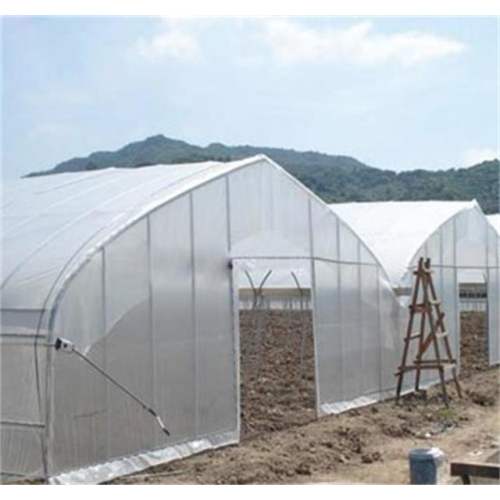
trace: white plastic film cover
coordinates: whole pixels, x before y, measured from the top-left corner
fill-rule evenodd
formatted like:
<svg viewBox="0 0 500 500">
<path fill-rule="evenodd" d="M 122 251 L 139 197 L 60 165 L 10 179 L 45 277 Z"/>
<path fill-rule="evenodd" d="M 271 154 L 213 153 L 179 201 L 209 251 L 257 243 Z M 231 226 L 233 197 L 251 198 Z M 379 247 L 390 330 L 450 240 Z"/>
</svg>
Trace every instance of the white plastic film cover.
<svg viewBox="0 0 500 500">
<path fill-rule="evenodd" d="M 322 413 L 329 413 L 324 405 L 343 401 L 343 367 L 342 322 L 339 287 L 339 264 L 316 260 L 314 264 L 315 287 L 314 302 L 314 332 L 316 340 L 317 354 L 316 358 L 317 366 L 320 406 Z"/>
<path fill-rule="evenodd" d="M 152 306 L 154 341 L 155 389 L 157 410 L 165 419 L 165 423 L 173 436 L 180 442 L 196 435 L 196 361 L 194 307 L 191 226 L 190 195 L 185 195 L 172 203 L 151 214 L 151 248 Z"/>
<path fill-rule="evenodd" d="M 197 436 L 205 436 L 218 432 L 235 430 L 237 425 L 237 393 L 235 351 L 232 318 L 232 303 L 231 274 L 228 243 L 229 245 L 226 184 L 224 178 L 205 186 L 193 192 L 193 211 L 195 304 L 197 400 L 196 412 L 197 422 Z"/>
<path fill-rule="evenodd" d="M 308 202 L 309 198 L 303 188 L 287 175 L 270 168 L 268 164 L 263 163 L 251 169 L 243 169 L 232 174 L 229 179 L 231 216 L 231 245 L 233 257 L 292 257 L 297 256 L 310 257 Z"/>
<path fill-rule="evenodd" d="M 493 227 L 496 231 L 497 234 L 500 234 L 500 214 L 495 214 L 493 215 L 488 215 L 487 217 L 488 221 Z"/>
<path fill-rule="evenodd" d="M 31 309 L 39 308 L 51 296 L 52 288 L 60 287 L 69 272 L 73 271 L 95 247 L 138 217 L 171 199 L 225 173 L 262 160 L 263 156 L 227 163 L 208 162 L 186 165 L 163 165 L 133 169 L 108 169 L 101 171 L 53 175 L 5 182 L 2 187 L 5 194 L 2 207 L 2 232 L 1 236 L 3 254 L 2 269 L 2 295 L 3 307 Z"/>
<path fill-rule="evenodd" d="M 488 299 L 488 352 L 490 364 L 498 364 L 500 361 L 500 215 L 487 217 L 491 225 L 488 234 L 488 244 L 489 248 L 488 255 L 488 271 L 486 276 Z"/>
<path fill-rule="evenodd" d="M 45 387 L 46 349 L 43 345 L 35 350 L 34 340 L 9 338 L 4 337 L 0 343 L 1 391 L 1 416 L 2 420 L 0 440 L 0 461 L 2 474 L 6 476 L 16 478 L 20 475 L 33 476 L 37 477 L 43 474 L 43 427 L 45 407 Z M 37 356 L 38 366 L 40 377 L 37 385 L 35 356 Z"/>
<path fill-rule="evenodd" d="M 368 249 L 336 215 L 325 213 L 323 206 L 312 205 L 314 253 L 318 258 L 314 263 L 314 323 L 317 351 L 317 371 L 319 379 L 319 409 L 322 414 L 337 413 L 354 407 L 371 403 L 390 394 L 395 385 L 394 372 L 399 361 L 399 305 L 379 264 Z"/>
<path fill-rule="evenodd" d="M 51 468 L 54 482 L 99 482 L 158 462 L 162 457 L 167 460 L 192 452 L 235 442 L 237 416 L 234 350 L 231 312 L 229 304 L 230 288 L 225 184 L 222 180 L 174 201 L 133 226 L 107 246 L 103 257 L 106 336 L 100 339 L 96 336 L 88 355 L 90 359 L 157 411 L 171 433 L 170 439 L 160 431 L 154 418 L 138 404 L 79 359 L 63 353 L 57 355 L 54 378 L 55 403 Z M 103 279 L 79 279 L 78 275 L 73 283 L 81 286 L 102 283 Z M 71 286 L 67 297 L 77 315 L 79 309 L 71 297 Z M 68 319 L 68 313 L 59 316 L 58 326 Z M 220 282 L 220 294 L 214 293 L 216 282 Z"/>
</svg>

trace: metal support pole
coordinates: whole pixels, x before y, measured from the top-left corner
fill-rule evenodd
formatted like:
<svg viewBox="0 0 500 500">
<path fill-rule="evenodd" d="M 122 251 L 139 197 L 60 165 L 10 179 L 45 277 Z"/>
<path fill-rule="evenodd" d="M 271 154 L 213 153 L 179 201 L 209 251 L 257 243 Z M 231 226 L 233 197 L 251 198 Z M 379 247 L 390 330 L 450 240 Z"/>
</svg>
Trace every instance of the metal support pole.
<svg viewBox="0 0 500 500">
<path fill-rule="evenodd" d="M 300 355 L 299 376 L 299 380 L 303 379 L 302 378 L 303 367 L 305 351 L 305 336 L 306 338 L 304 315 L 304 293 L 297 276 L 294 271 L 290 271 L 299 292 L 299 301 L 300 323 Z"/>
<path fill-rule="evenodd" d="M 114 378 L 102 369 L 95 363 L 82 353 L 76 349 L 72 343 L 64 339 L 58 338 L 54 345 L 56 351 L 62 350 L 69 353 L 73 353 L 81 359 L 128 396 L 154 417 L 161 429 L 169 437 L 170 433 L 163 423 L 162 419 L 152 407 L 147 404 Z"/>
</svg>

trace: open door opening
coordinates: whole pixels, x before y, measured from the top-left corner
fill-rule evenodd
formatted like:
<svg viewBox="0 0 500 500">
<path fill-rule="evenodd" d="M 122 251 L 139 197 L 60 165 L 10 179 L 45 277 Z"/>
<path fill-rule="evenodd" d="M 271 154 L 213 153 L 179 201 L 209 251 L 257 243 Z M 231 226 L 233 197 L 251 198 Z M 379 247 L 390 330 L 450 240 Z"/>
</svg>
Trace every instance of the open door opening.
<svg viewBox="0 0 500 500">
<path fill-rule="evenodd" d="M 312 313 L 311 282 L 309 273 L 303 269 L 289 269 L 267 267 L 256 270 L 240 269 L 238 276 L 240 352 L 241 439 L 248 439 L 267 432 L 271 432 L 306 423 L 316 418 L 315 360 Z"/>
<path fill-rule="evenodd" d="M 488 288 L 484 273 L 476 270 L 461 270 L 459 274 L 460 333 L 460 371 L 463 378 L 488 368 Z"/>
</svg>

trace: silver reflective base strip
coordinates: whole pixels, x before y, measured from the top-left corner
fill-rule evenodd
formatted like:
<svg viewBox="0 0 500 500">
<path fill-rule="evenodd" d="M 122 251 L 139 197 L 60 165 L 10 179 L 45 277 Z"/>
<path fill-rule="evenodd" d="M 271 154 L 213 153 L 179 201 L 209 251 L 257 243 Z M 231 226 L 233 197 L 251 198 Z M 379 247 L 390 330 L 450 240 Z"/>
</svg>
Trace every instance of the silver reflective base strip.
<svg viewBox="0 0 500 500">
<path fill-rule="evenodd" d="M 13 472 L 5 471 L 0 471 L 0 485 L 15 484 L 19 482 L 29 480 L 34 480 L 32 479 L 38 480 L 43 479 L 42 475 L 30 474 L 25 474 Z"/>
<path fill-rule="evenodd" d="M 366 406 L 382 401 L 395 398 L 396 392 L 396 386 L 395 387 L 381 392 L 377 392 L 349 400 L 342 401 L 331 403 L 325 403 L 321 405 L 321 416 L 325 416 L 334 414 L 338 414 L 349 410 Z M 441 382 L 437 379 L 420 384 L 420 390 L 425 390 Z M 413 383 L 410 387 L 404 388 L 401 393 L 403 396 L 414 392 Z"/>
<path fill-rule="evenodd" d="M 49 484 L 97 484 L 109 481 L 115 478 L 141 471 L 148 468 L 180 459 L 208 450 L 238 443 L 238 430 L 233 430 L 200 439 L 174 445 L 158 450 L 144 452 L 136 455 L 124 457 L 116 460 L 72 471 L 49 478 Z"/>
<path fill-rule="evenodd" d="M 363 407 L 372 404 L 381 400 L 380 394 L 378 395 L 363 396 L 347 401 L 339 401 L 341 402 L 322 404 L 321 409 L 322 416 L 337 414 L 356 408 Z"/>
</svg>

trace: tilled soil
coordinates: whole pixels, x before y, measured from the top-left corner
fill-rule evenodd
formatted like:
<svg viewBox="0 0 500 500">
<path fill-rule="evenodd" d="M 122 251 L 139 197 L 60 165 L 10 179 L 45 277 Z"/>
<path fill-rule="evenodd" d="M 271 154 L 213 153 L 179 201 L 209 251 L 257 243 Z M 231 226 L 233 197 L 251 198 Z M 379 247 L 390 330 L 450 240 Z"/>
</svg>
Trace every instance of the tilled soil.
<svg viewBox="0 0 500 500">
<path fill-rule="evenodd" d="M 484 372 L 477 373 L 462 381 L 464 396 L 462 400 L 457 400 L 451 384 L 449 390 L 451 401 L 450 409 L 446 409 L 442 403 L 439 388 L 433 388 L 419 397 L 407 396 L 399 407 L 389 401 L 328 417 L 303 425 L 265 434 L 242 442 L 238 446 L 222 448 L 151 469 L 147 473 L 118 479 L 118 483 L 178 484 L 276 484 L 314 482 L 403 483 L 408 483 L 407 454 L 411 448 L 438 446 L 443 449 L 448 457 L 459 458 L 473 450 L 479 453 L 491 453 L 497 448 L 500 425 L 498 411 L 499 394 L 498 367 Z"/>
<path fill-rule="evenodd" d="M 487 346 L 486 342 L 487 322 L 487 314 L 483 311 L 468 311 L 466 312 L 461 312 L 460 318 L 461 326 L 461 349 L 460 372 L 461 377 L 467 377 L 473 374 L 488 368 Z"/>
<path fill-rule="evenodd" d="M 240 315 L 241 385 L 241 407 L 242 439 L 252 438 L 267 432 L 276 431 L 303 424 L 315 419 L 314 351 L 312 332 L 312 317 L 310 311 L 263 311 L 256 313 L 249 311 L 242 311 Z"/>
<path fill-rule="evenodd" d="M 499 445 L 499 368 L 488 369 L 485 355 L 479 346 L 484 346 L 483 313 L 463 313 L 462 330 L 462 369 L 460 378 L 464 397 L 458 400 L 452 383 L 447 387 L 451 402 L 449 410 L 443 404 L 439 386 L 404 398 L 400 406 L 388 401 L 317 420 L 314 411 L 314 375 L 313 346 L 310 313 L 269 311 L 262 313 L 266 326 L 259 334 L 250 311 L 241 314 L 242 424 L 242 442 L 237 446 L 211 451 L 179 461 L 149 469 L 147 473 L 118 479 L 117 483 L 198 484 L 272 484 L 318 482 L 408 483 L 407 454 L 412 447 L 440 446 L 448 458 L 458 458 L 474 449 L 478 453 L 492 453 Z M 300 370 L 301 346 L 303 363 Z"/>
</svg>

